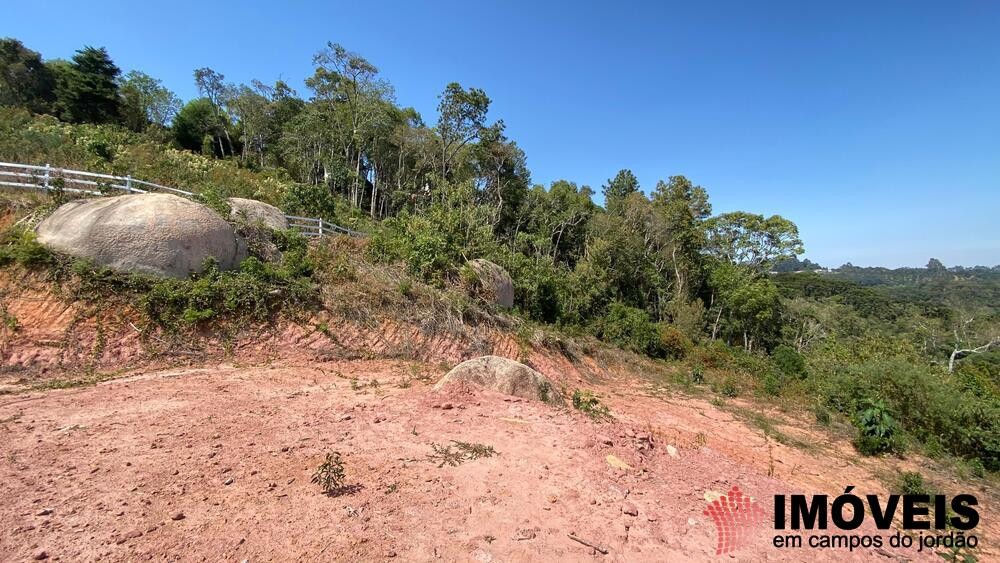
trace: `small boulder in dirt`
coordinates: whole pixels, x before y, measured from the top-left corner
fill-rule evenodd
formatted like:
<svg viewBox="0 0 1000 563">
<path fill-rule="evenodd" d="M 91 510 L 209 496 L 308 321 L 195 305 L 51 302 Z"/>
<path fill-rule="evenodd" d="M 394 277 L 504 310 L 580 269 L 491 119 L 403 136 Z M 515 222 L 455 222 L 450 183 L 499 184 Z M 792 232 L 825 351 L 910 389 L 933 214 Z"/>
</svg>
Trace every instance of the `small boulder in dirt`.
<svg viewBox="0 0 1000 563">
<path fill-rule="evenodd" d="M 239 221 L 245 221 L 250 224 L 261 224 L 275 230 L 289 229 L 288 221 L 283 212 L 275 206 L 255 200 L 235 197 L 227 199 L 231 209 L 231 219 Z"/>
<path fill-rule="evenodd" d="M 206 206 L 174 195 L 148 193 L 72 201 L 63 205 L 38 225 L 38 241 L 56 251 L 91 260 L 98 265 L 121 271 L 143 273 L 165 277 L 183 278 L 203 270 L 206 260 L 212 258 L 222 270 L 236 268 L 247 255 L 246 244 L 227 221 Z"/>
<path fill-rule="evenodd" d="M 466 383 L 490 389 L 505 394 L 527 399 L 538 400 L 554 405 L 565 406 L 565 400 L 549 379 L 537 371 L 519 362 L 498 356 L 484 356 L 463 362 L 451 370 L 435 385 L 434 389 L 439 390 L 451 383 Z"/>
<path fill-rule="evenodd" d="M 466 263 L 468 282 L 471 286 L 471 292 L 487 301 L 506 308 L 514 307 L 514 294 L 512 278 L 504 268 L 497 264 L 485 259 L 474 259 Z"/>
</svg>

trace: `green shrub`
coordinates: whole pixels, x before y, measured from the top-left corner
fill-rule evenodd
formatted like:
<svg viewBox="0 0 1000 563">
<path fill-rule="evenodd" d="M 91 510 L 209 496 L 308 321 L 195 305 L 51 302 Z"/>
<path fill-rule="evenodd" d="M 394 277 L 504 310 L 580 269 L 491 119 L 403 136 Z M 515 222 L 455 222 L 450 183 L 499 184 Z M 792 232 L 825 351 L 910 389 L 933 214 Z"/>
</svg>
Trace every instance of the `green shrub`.
<svg viewBox="0 0 1000 563">
<path fill-rule="evenodd" d="M 771 355 L 771 361 L 778 370 L 787 377 L 803 379 L 807 374 L 806 370 L 805 359 L 799 352 L 787 345 L 780 345 L 774 349 Z"/>
<path fill-rule="evenodd" d="M 828 406 L 851 417 L 866 409 L 874 398 L 880 398 L 902 431 L 924 444 L 935 438 L 951 454 L 969 459 L 978 457 L 989 471 L 1000 471 L 1000 399 L 989 397 L 984 398 L 962 388 L 956 380 L 948 378 L 938 369 L 922 366 L 899 360 L 887 360 L 847 366 L 831 373 L 813 374 L 817 388 Z"/>
<path fill-rule="evenodd" d="M 703 365 L 700 363 L 696 363 L 691 370 L 691 381 L 696 384 L 702 384 L 705 382 L 704 369 Z"/>
<path fill-rule="evenodd" d="M 4 235 L 0 244 L 0 266 L 8 265 L 14 263 L 28 268 L 50 265 L 55 262 L 55 257 L 47 248 L 37 241 L 35 233 L 29 230 L 20 228 L 10 230 Z"/>
<path fill-rule="evenodd" d="M 739 394 L 739 387 L 735 378 L 730 375 L 725 377 L 722 382 L 719 389 L 719 393 L 728 398 L 736 398 Z"/>
<path fill-rule="evenodd" d="M 336 222 L 337 216 L 337 199 L 330 188 L 325 185 L 316 185 L 292 183 L 284 193 L 282 208 L 285 212 L 293 215 L 322 218 L 331 222 Z"/>
<path fill-rule="evenodd" d="M 854 419 L 858 432 L 855 442 L 857 448 L 863 455 L 875 455 L 886 452 L 901 453 L 903 448 L 900 439 L 900 430 L 898 424 L 882 400 L 866 400 L 861 406 Z"/>
<path fill-rule="evenodd" d="M 986 475 L 986 468 L 984 464 L 980 459 L 976 458 L 971 458 L 968 462 L 969 469 L 973 476 L 980 478 L 984 478 Z"/>
<path fill-rule="evenodd" d="M 776 396 L 780 395 L 783 387 L 782 375 L 773 371 L 766 373 L 763 381 L 764 389 L 767 394 L 772 396 Z"/>
<path fill-rule="evenodd" d="M 611 306 L 608 313 L 603 321 L 601 331 L 601 338 L 622 348 L 638 353 L 654 356 L 659 354 L 660 332 L 656 324 L 652 322 L 645 311 L 625 305 L 619 302 L 614 302 Z"/>
<path fill-rule="evenodd" d="M 323 493 L 327 495 L 334 496 L 343 490 L 345 477 L 344 466 L 339 452 L 331 452 L 326 454 L 324 461 L 318 466 L 312 477 L 311 482 L 320 486 Z"/>
<path fill-rule="evenodd" d="M 659 342 L 658 344 L 659 352 L 665 357 L 673 359 L 684 359 L 690 351 L 693 345 L 691 341 L 678 327 L 664 323 L 658 324 L 659 332 Z"/>
<path fill-rule="evenodd" d="M 896 493 L 906 495 L 925 495 L 930 493 L 922 475 L 918 472 L 910 471 L 904 471 L 898 476 L 896 486 Z"/>
</svg>

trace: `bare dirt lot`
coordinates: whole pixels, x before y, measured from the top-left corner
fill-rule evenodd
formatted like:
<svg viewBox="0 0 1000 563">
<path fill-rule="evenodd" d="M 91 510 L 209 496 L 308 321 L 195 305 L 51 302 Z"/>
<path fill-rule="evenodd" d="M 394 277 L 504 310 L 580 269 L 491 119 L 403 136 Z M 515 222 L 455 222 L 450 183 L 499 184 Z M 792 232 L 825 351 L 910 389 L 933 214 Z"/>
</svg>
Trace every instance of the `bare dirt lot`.
<svg viewBox="0 0 1000 563">
<path fill-rule="evenodd" d="M 0 404 L 0 560 L 124 561 L 129 560 L 341 560 L 550 561 L 557 560 L 670 561 L 715 559 L 716 530 L 703 512 L 711 499 L 737 485 L 770 510 L 771 494 L 798 492 L 839 494 L 845 485 L 855 485 L 857 494 L 885 491 L 873 475 L 882 461 L 861 460 L 804 432 L 795 433 L 798 448 L 777 443 L 727 410 L 702 399 L 655 390 L 637 380 L 598 388 L 614 413 L 615 421 L 599 423 L 577 412 L 467 388 L 436 394 L 429 387 L 443 372 L 442 366 L 404 361 L 357 360 L 289 365 L 251 366 L 220 365 L 139 373 L 93 386 L 2 396 Z M 919 558 L 913 551 L 780 550 L 770 547 L 765 529 L 746 546 L 719 560 L 892 560 L 899 556 Z M 347 487 L 337 496 L 323 495 L 310 476 L 331 450 L 343 454 Z M 430 458 L 434 444 L 449 445 L 454 440 L 491 446 L 498 454 L 450 466 Z M 981 525 L 983 541 L 996 534 Z"/>
</svg>

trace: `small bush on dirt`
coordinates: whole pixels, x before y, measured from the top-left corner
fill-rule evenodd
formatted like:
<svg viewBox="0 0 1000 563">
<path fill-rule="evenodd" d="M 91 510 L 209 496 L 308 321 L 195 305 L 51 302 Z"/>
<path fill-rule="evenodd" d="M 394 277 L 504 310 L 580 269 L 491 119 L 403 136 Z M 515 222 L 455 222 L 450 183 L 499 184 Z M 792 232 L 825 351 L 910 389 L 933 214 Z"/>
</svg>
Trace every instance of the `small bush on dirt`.
<svg viewBox="0 0 1000 563">
<path fill-rule="evenodd" d="M 858 434 L 855 440 L 856 447 L 863 455 L 875 455 L 886 452 L 898 453 L 903 450 L 898 424 L 889 411 L 884 401 L 880 400 L 866 400 L 855 417 L 854 422 L 858 430 Z"/>
<path fill-rule="evenodd" d="M 967 463 L 969 469 L 973 476 L 979 478 L 983 478 L 986 476 L 987 470 L 983 462 L 978 458 L 971 458 Z"/>
<path fill-rule="evenodd" d="M 736 398 L 739 394 L 739 387 L 736 379 L 732 376 L 726 376 L 723 380 L 719 388 L 718 392 L 728 398 Z"/>
<path fill-rule="evenodd" d="M 242 263 L 238 271 L 222 272 L 212 263 L 199 277 L 186 280 L 160 280 L 153 282 L 141 300 L 142 306 L 151 319 L 169 327 L 181 323 L 191 325 L 221 316 L 245 316 L 258 320 L 267 320 L 284 306 L 304 304 L 313 298 L 313 289 L 308 276 L 312 265 L 300 254 L 290 250 L 284 254 L 282 262 L 278 264 L 269 264 L 252 257 Z"/>
<path fill-rule="evenodd" d="M 592 392 L 584 390 L 575 390 L 572 396 L 572 403 L 575 409 L 579 410 L 591 418 L 597 421 L 608 420 L 612 418 L 609 408 L 600 401 Z"/>
<path fill-rule="evenodd" d="M 691 370 L 691 381 L 696 384 L 702 384 L 705 382 L 704 369 L 703 365 L 700 363 L 696 363 Z"/>
<path fill-rule="evenodd" d="M 930 492 L 925 482 L 923 477 L 919 472 L 909 471 L 904 471 L 898 477 L 896 487 L 899 494 L 908 495 L 924 495 Z"/>
<path fill-rule="evenodd" d="M 38 242 L 35 234 L 31 230 L 17 228 L 6 232 L 0 240 L 0 266 L 15 264 L 30 268 L 49 265 L 55 263 L 55 257 L 48 249 Z"/>
<path fill-rule="evenodd" d="M 343 489 L 345 476 L 344 468 L 340 453 L 335 451 L 326 454 L 325 460 L 317 468 L 312 477 L 311 482 L 320 486 L 324 494 L 334 496 Z"/>
<path fill-rule="evenodd" d="M 457 466 L 467 461 L 483 458 L 487 458 L 499 455 L 492 446 L 478 443 L 472 443 L 453 440 L 450 445 L 445 445 L 432 443 L 432 453 L 428 455 L 428 460 L 438 463 L 438 467 L 443 467 L 444 465 Z"/>
</svg>

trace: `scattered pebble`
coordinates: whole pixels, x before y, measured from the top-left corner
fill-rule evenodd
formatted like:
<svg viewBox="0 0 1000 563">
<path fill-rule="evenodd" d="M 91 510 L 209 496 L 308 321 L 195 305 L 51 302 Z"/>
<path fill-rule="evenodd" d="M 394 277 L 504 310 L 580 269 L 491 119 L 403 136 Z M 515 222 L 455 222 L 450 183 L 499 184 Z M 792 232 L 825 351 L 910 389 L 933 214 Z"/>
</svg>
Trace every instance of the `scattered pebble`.
<svg viewBox="0 0 1000 563">
<path fill-rule="evenodd" d="M 638 516 L 638 508 L 634 504 L 630 502 L 625 502 L 622 507 L 622 512 L 627 515 L 632 516 Z"/>
<path fill-rule="evenodd" d="M 182 512 L 178 511 L 178 512 L 173 513 L 169 516 L 172 520 L 177 521 L 185 519 L 186 515 Z"/>
</svg>

